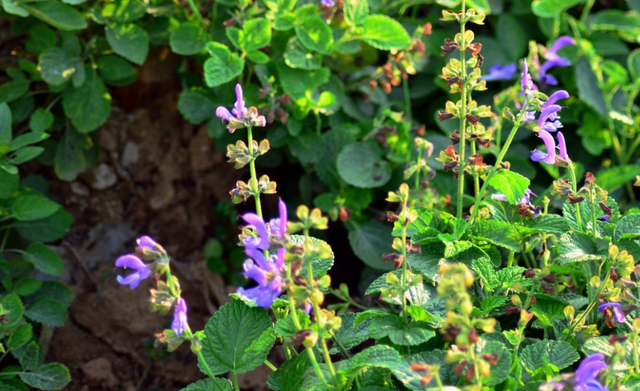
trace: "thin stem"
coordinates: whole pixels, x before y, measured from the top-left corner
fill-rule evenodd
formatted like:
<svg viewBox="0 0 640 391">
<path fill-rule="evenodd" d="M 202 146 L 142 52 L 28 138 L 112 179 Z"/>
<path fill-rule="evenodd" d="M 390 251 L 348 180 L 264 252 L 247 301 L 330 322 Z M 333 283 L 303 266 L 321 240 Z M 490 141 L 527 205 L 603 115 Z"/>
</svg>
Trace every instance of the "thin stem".
<svg viewBox="0 0 640 391">
<path fill-rule="evenodd" d="M 188 0 L 189 5 L 193 12 L 193 13 L 196 17 L 202 26 L 206 28 L 207 27 L 207 23 L 206 22 L 200 13 L 200 12 L 194 1 L 195 0 Z"/>
<path fill-rule="evenodd" d="M 509 254 L 508 263 L 507 267 L 512 267 L 514 261 L 515 255 L 514 257 L 515 253 L 513 250 L 509 250 Z"/>
<path fill-rule="evenodd" d="M 278 368 L 277 368 L 271 363 L 267 360 L 265 359 L 263 362 L 265 365 L 273 371 L 277 371 Z"/>
<path fill-rule="evenodd" d="M 597 241 L 597 227 L 596 206 L 596 198 L 595 189 L 591 188 L 590 191 L 591 205 L 590 203 L 591 210 L 591 214 L 592 232 L 594 241 Z"/>
<path fill-rule="evenodd" d="M 219 385 L 218 384 L 216 376 L 214 375 L 204 357 L 202 353 L 202 351 L 198 351 L 197 356 L 200 363 L 209 377 L 213 380 L 213 383 L 216 389 L 217 390 L 224 391 L 224 389 L 221 389 Z"/>
<path fill-rule="evenodd" d="M 414 186 L 416 191 L 419 191 L 420 187 L 420 175 L 422 167 L 421 167 L 422 147 L 421 145 L 418 149 L 417 157 L 416 162 L 416 167 L 417 167 L 415 175 L 415 184 Z"/>
<path fill-rule="evenodd" d="M 635 372 L 636 374 L 640 374 L 640 362 L 638 348 L 638 334 L 634 332 L 634 336 L 632 340 L 632 348 L 634 360 L 634 364 Z"/>
<path fill-rule="evenodd" d="M 475 199 L 477 199 L 480 195 L 480 187 L 479 176 L 475 165 L 472 168 L 472 173 L 474 181 L 474 185 Z M 472 155 L 476 155 L 476 140 L 472 140 L 471 144 L 471 151 Z"/>
<path fill-rule="evenodd" d="M 570 164 L 568 168 L 570 173 L 572 184 L 572 186 L 573 192 L 577 194 L 577 181 L 575 173 L 575 168 L 573 164 Z M 576 215 L 576 219 L 577 225 L 579 232 L 583 232 L 581 221 L 580 203 L 576 203 L 575 206 Z"/>
<path fill-rule="evenodd" d="M 588 0 L 583 9 L 581 13 L 580 20 L 581 23 L 586 23 L 586 21 L 595 2 L 595 0 Z"/>
<path fill-rule="evenodd" d="M 462 44 L 460 48 L 461 76 L 460 75 L 461 89 L 460 93 L 461 97 L 460 124 L 460 139 L 459 158 L 458 183 L 457 210 L 457 217 L 462 219 L 464 191 L 464 170 L 465 156 L 466 134 L 466 106 L 467 102 L 466 85 L 466 51 L 465 28 L 465 21 L 464 21 L 466 10 L 465 11 L 466 1 L 462 0 L 462 6 L 461 13 L 463 20 L 461 20 L 461 27 L 460 31 Z"/>
<path fill-rule="evenodd" d="M 406 246 L 407 228 L 405 225 L 402 230 L 402 258 L 403 256 L 401 282 L 402 288 L 401 292 L 402 298 L 402 310 L 403 320 L 406 327 L 408 324 L 408 318 L 407 299 L 405 293 L 407 283 L 406 279 L 407 271 Z M 408 200 L 405 200 L 405 204 L 403 206 L 405 214 L 406 212 Z"/>
<path fill-rule="evenodd" d="M 166 271 L 167 281 L 167 285 L 168 283 L 171 292 L 174 297 L 178 297 L 180 295 L 178 295 L 174 285 L 171 273 L 170 268 L 171 267 L 167 266 Z"/>
<path fill-rule="evenodd" d="M 474 207 L 469 220 L 472 224 L 477 216 L 480 204 L 490 180 L 500 167 L 501 164 L 522 122 L 524 115 L 530 104 L 529 99 L 525 99 L 523 106 L 505 143 L 500 152 L 492 169 L 487 175 L 485 179 L 479 195 L 476 199 Z"/>
<path fill-rule="evenodd" d="M 252 126 L 247 127 L 248 139 L 248 144 L 249 152 L 251 159 L 249 164 L 250 166 L 251 182 L 251 186 L 255 201 L 257 215 L 262 219 L 262 211 L 260 199 L 260 195 L 258 187 L 258 181 L 256 173 L 255 165 L 255 161 L 256 157 L 254 157 L 253 145 Z"/>
<path fill-rule="evenodd" d="M 314 111 L 316 122 L 316 133 L 317 135 L 321 135 L 322 125 L 322 120 L 319 113 L 316 111 Z"/>
<path fill-rule="evenodd" d="M 597 303 L 597 300 L 592 300 L 589 304 L 586 310 L 582 313 L 580 315 L 572 324 L 568 330 L 567 337 L 572 336 L 574 330 L 584 319 L 593 309 Z M 604 289 L 605 283 L 609 279 L 610 275 L 610 268 L 602 281 L 600 288 L 598 293 L 593 297 L 598 298 Z"/>
<path fill-rule="evenodd" d="M 412 114 L 412 109 L 411 104 L 410 91 L 408 81 L 408 77 L 404 77 L 406 78 L 403 78 L 403 91 L 405 107 L 406 112 L 409 119 L 411 122 Z"/>
<path fill-rule="evenodd" d="M 233 376 L 234 387 L 235 391 L 239 391 L 239 384 L 237 374 L 236 372 L 232 372 Z"/>
</svg>

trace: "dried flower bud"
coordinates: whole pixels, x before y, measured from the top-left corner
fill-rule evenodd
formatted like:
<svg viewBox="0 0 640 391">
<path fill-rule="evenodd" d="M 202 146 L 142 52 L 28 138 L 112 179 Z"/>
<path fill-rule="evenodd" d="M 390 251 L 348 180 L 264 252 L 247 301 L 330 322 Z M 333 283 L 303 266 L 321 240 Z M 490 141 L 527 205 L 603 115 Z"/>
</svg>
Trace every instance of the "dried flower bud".
<svg viewBox="0 0 640 391">
<path fill-rule="evenodd" d="M 449 38 L 445 38 L 443 47 L 442 45 L 441 47 L 442 51 L 440 56 L 445 56 L 455 51 L 458 47 L 457 43 L 453 40 Z"/>
<path fill-rule="evenodd" d="M 628 337 L 625 335 L 611 335 L 608 341 L 610 345 L 614 345 L 617 343 L 622 343 L 626 341 L 627 341 Z"/>
<path fill-rule="evenodd" d="M 390 222 L 395 222 L 399 220 L 399 216 L 393 212 L 389 211 L 387 213 L 387 220 Z"/>
<path fill-rule="evenodd" d="M 476 57 L 480 52 L 482 48 L 482 44 L 480 43 L 471 43 L 466 49 L 468 52 L 472 54 L 472 56 Z"/>
<path fill-rule="evenodd" d="M 570 205 L 571 205 L 584 201 L 585 197 L 581 196 L 577 196 L 573 194 L 568 194 L 567 197 L 568 197 L 570 201 Z"/>
<path fill-rule="evenodd" d="M 429 367 L 426 363 L 412 363 L 410 367 L 410 371 L 415 372 L 423 372 L 428 371 Z"/>
<path fill-rule="evenodd" d="M 477 124 L 480 119 L 480 117 L 475 115 L 470 114 L 466 114 L 466 119 L 473 125 L 477 125 Z"/>
<path fill-rule="evenodd" d="M 523 277 L 526 278 L 534 278 L 536 274 L 534 270 L 530 268 L 531 269 L 526 269 L 522 274 Z"/>
<path fill-rule="evenodd" d="M 451 113 L 444 111 L 438 111 L 438 116 L 437 120 L 439 121 L 443 121 L 455 118 L 455 115 Z"/>
<path fill-rule="evenodd" d="M 591 172 L 587 172 L 585 176 L 585 182 L 587 185 L 591 185 L 591 184 L 595 183 L 596 178 L 595 177 Z"/>
<path fill-rule="evenodd" d="M 556 283 L 557 279 L 555 274 L 551 274 L 544 276 L 542 279 L 546 282 L 552 284 Z"/>
<path fill-rule="evenodd" d="M 505 306 L 505 314 L 511 316 L 519 313 L 519 308 L 514 306 L 507 306 L 506 308 Z"/>
</svg>

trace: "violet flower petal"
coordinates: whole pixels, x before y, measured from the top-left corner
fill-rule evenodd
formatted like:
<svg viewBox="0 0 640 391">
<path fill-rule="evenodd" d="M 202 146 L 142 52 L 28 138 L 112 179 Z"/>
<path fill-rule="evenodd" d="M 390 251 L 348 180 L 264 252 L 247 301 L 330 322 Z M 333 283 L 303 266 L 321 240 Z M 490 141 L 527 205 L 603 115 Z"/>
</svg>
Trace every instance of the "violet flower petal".
<svg viewBox="0 0 640 391">
<path fill-rule="evenodd" d="M 501 65 L 495 65 L 489 69 L 489 74 L 482 77 L 481 76 L 481 80 L 489 81 L 502 80 L 507 80 L 512 79 L 515 74 L 516 74 L 517 68 L 515 63 L 511 63 L 503 66 Z"/>
<path fill-rule="evenodd" d="M 137 239 L 136 241 L 139 247 L 141 247 L 143 250 L 146 249 L 153 251 L 158 247 L 158 243 L 149 236 L 145 235 Z"/>
<path fill-rule="evenodd" d="M 130 268 L 135 270 L 140 271 L 147 268 L 146 264 L 142 260 L 136 256 L 131 254 L 127 254 L 120 257 L 116 260 L 115 267 L 121 267 Z"/>
<path fill-rule="evenodd" d="M 253 213 L 245 213 L 242 217 L 248 224 L 256 230 L 260 239 L 260 243 L 257 247 L 264 250 L 269 248 L 269 235 L 265 224 L 262 218 L 257 215 Z"/>
<path fill-rule="evenodd" d="M 569 45 L 575 45 L 576 43 L 574 39 L 572 37 L 568 36 L 561 36 L 555 41 L 545 55 L 545 58 L 549 58 L 547 56 L 551 57 L 551 56 L 555 54 L 563 47 Z"/>
<path fill-rule="evenodd" d="M 531 157 L 532 161 L 543 161 L 549 164 L 555 164 L 556 155 L 555 151 L 556 145 L 552 135 L 543 129 L 538 132 L 538 136 L 543 139 L 547 150 L 546 155 L 543 151 L 536 150 L 532 152 Z"/>
<path fill-rule="evenodd" d="M 558 143 L 559 153 L 559 157 L 562 159 L 568 160 L 569 158 L 567 152 L 565 139 L 562 133 L 563 132 L 558 131 L 557 133 Z"/>
<path fill-rule="evenodd" d="M 175 309 L 174 316 L 172 323 L 171 328 L 175 333 L 176 335 L 180 335 L 188 328 L 187 313 L 187 308 L 185 300 L 181 298 L 179 298 Z"/>
<path fill-rule="evenodd" d="M 224 120 L 229 121 L 231 120 L 232 116 L 228 109 L 222 106 L 219 106 L 216 110 L 216 116 Z"/>
</svg>

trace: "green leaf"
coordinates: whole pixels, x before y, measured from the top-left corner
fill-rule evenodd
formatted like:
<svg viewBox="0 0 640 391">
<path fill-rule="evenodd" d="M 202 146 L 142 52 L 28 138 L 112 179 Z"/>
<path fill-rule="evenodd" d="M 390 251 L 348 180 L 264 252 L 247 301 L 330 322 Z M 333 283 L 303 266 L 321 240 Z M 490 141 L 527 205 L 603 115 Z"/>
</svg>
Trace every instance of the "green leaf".
<svg viewBox="0 0 640 391">
<path fill-rule="evenodd" d="M 472 261 L 471 269 L 476 273 L 477 277 L 481 280 L 485 287 L 489 291 L 493 291 L 499 284 L 494 266 L 490 259 L 486 257 L 483 257 Z"/>
<path fill-rule="evenodd" d="M 233 391 L 233 386 L 230 381 L 230 380 L 222 378 L 214 378 L 216 379 L 207 378 L 195 382 L 186 387 L 181 389 L 181 391 Z"/>
<path fill-rule="evenodd" d="M 29 29 L 29 39 L 26 41 L 25 46 L 27 52 L 34 54 L 40 54 L 46 50 L 55 47 L 58 41 L 58 37 L 55 31 L 43 24 L 37 24 Z"/>
<path fill-rule="evenodd" d="M 603 93 L 599 86 L 598 80 L 593 71 L 590 64 L 586 58 L 582 58 L 575 66 L 576 80 L 581 99 L 585 101 L 588 105 L 604 118 L 608 116 L 607 107 L 605 102 Z"/>
<path fill-rule="evenodd" d="M 67 307 L 63 304 L 54 300 L 48 296 L 44 296 L 37 299 L 25 308 L 25 316 L 32 320 L 51 327 L 59 327 L 63 326 L 67 318 Z"/>
<path fill-rule="evenodd" d="M 331 251 L 331 256 L 328 258 L 315 258 L 312 260 L 313 272 L 314 277 L 317 278 L 321 277 L 327 273 L 331 268 L 333 266 L 335 257 L 333 251 Z M 305 238 L 303 235 L 291 235 L 290 240 L 292 244 L 296 244 L 303 245 Z M 312 244 L 317 245 L 321 245 L 330 248 L 327 242 L 321 240 L 314 237 L 310 237 Z M 307 261 L 306 258 L 301 267 L 301 270 L 305 271 L 304 274 L 306 276 Z"/>
<path fill-rule="evenodd" d="M 29 12 L 24 8 L 20 6 L 20 1 L 16 0 L 2 0 L 2 7 L 8 14 L 17 15 L 23 17 L 27 17 L 29 16 Z"/>
<path fill-rule="evenodd" d="M 31 160 L 35 158 L 41 154 L 45 149 L 41 147 L 30 146 L 32 147 L 25 147 L 18 150 L 13 153 L 13 157 L 11 159 L 11 163 L 15 165 L 19 165 L 23 163 Z"/>
<path fill-rule="evenodd" d="M 19 186 L 19 177 L 17 174 L 13 174 L 8 172 L 3 169 L 0 169 L 0 199 L 6 199 L 11 198 Z"/>
<path fill-rule="evenodd" d="M 271 41 L 272 32 L 271 31 L 271 25 L 268 20 L 261 18 L 249 19 L 243 26 L 243 33 L 244 45 L 243 45 L 247 52 L 254 51 L 269 45 Z"/>
<path fill-rule="evenodd" d="M 637 175 L 640 175 L 640 164 L 635 164 L 631 165 L 617 165 L 613 167 L 601 170 L 596 174 L 597 180 L 597 184 L 605 190 L 609 192 L 612 192 L 634 180 Z"/>
<path fill-rule="evenodd" d="M 345 0 L 343 6 L 343 10 L 345 21 L 350 25 L 358 25 L 364 23 L 366 19 L 369 14 L 369 6 L 368 1 L 352 0 Z"/>
<path fill-rule="evenodd" d="M 506 248 L 515 252 L 520 252 L 520 235 L 515 227 L 508 223 L 495 220 L 483 220 L 476 223 L 472 226 L 471 237 L 481 240 L 485 240 L 493 244 Z"/>
<path fill-rule="evenodd" d="M 590 112 L 585 112 L 581 125 L 578 129 L 577 133 L 580 137 L 582 144 L 589 153 L 596 156 L 601 155 L 604 150 L 609 149 L 612 145 L 612 140 L 610 132 L 604 127 L 601 124 L 598 116 Z"/>
<path fill-rule="evenodd" d="M 209 42 L 206 47 L 211 56 L 204 64 L 205 79 L 208 86 L 213 87 L 226 83 L 230 81 L 241 74 L 244 68 L 244 62 L 236 53 L 231 53 L 227 46 L 214 42 Z"/>
<path fill-rule="evenodd" d="M 580 2 L 580 0 L 534 0 L 531 6 L 532 12 L 537 16 L 543 18 L 551 18 L 555 17 L 559 15 L 564 11 L 574 6 Z"/>
<path fill-rule="evenodd" d="M 0 146 L 9 146 L 11 142 L 12 138 L 12 115 L 11 110 L 6 102 L 2 102 L 0 105 Z"/>
<path fill-rule="evenodd" d="M 412 322 L 405 326 L 401 318 L 395 315 L 381 317 L 372 319 L 369 331 L 371 338 L 380 339 L 387 336 L 394 344 L 404 346 L 412 346 L 421 344 L 435 337 L 435 332 L 426 322 Z"/>
<path fill-rule="evenodd" d="M 294 321 L 293 316 L 289 316 L 285 318 L 278 319 L 276 323 L 275 330 L 278 336 L 283 337 L 293 337 L 297 333 L 298 329 Z M 310 322 L 310 317 L 305 311 L 301 310 L 296 310 L 298 315 L 298 321 L 301 329 L 305 329 L 309 328 Z"/>
<path fill-rule="evenodd" d="M 137 0 L 117 0 L 113 1 L 107 2 L 101 6 L 101 16 L 110 20 L 108 21 L 115 22 L 124 23 L 136 21 L 144 16 L 146 12 L 146 7 L 143 1 Z"/>
<path fill-rule="evenodd" d="M 252 51 L 246 53 L 246 57 L 252 61 L 257 64 L 267 64 L 270 60 L 269 56 L 265 53 L 261 51 Z"/>
<path fill-rule="evenodd" d="M 28 247 L 24 254 L 25 259 L 32 263 L 36 268 L 44 273 L 57 277 L 61 276 L 63 269 L 63 263 L 59 256 L 51 249 L 42 243 L 34 243 Z"/>
<path fill-rule="evenodd" d="M 66 285 L 60 282 L 56 281 L 43 281 L 42 286 L 36 293 L 33 298 L 47 296 L 60 303 L 67 307 L 70 305 L 73 299 L 73 291 Z"/>
<path fill-rule="evenodd" d="M 196 125 L 208 121 L 214 117 L 217 106 L 206 90 L 202 88 L 195 87 L 181 92 L 178 102 L 178 109 L 188 122 Z"/>
<path fill-rule="evenodd" d="M 489 179 L 489 185 L 497 191 L 504 194 L 509 204 L 514 205 L 520 203 L 530 183 L 530 180 L 517 173 L 507 170 L 500 170 Z"/>
<path fill-rule="evenodd" d="M 283 62 L 276 64 L 278 72 L 280 84 L 285 92 L 291 95 L 292 98 L 296 99 L 310 95 L 318 87 L 328 82 L 330 77 L 330 71 L 326 68 L 322 68 L 315 71 L 309 71 L 298 69 L 294 69 L 288 66 Z"/>
<path fill-rule="evenodd" d="M 423 391 L 437 386 L 435 376 L 432 378 L 431 382 L 425 385 L 422 381 L 424 373 L 412 371 L 411 367 L 414 363 L 431 365 L 435 365 L 439 367 L 439 375 L 443 384 L 456 384 L 455 376 L 453 373 L 453 365 L 446 362 L 446 352 L 441 350 L 432 350 L 427 352 L 423 352 L 403 357 L 404 364 L 398 368 L 392 368 L 394 376 L 398 378 L 408 389 L 415 391 Z"/>
<path fill-rule="evenodd" d="M 267 384 L 270 389 L 276 391 L 297 391 L 301 390 L 301 386 L 305 379 L 305 371 L 312 366 L 308 354 L 298 354 L 298 355 L 287 361 L 278 368 L 278 370 L 271 374 L 267 380 Z"/>
<path fill-rule="evenodd" d="M 47 218 L 29 221 L 16 221 L 14 225 L 20 235 L 27 240 L 35 242 L 48 242 L 57 240 L 64 236 L 68 230 L 73 220 L 70 214 L 61 209 L 60 210 Z"/>
<path fill-rule="evenodd" d="M 568 343 L 564 341 L 546 340 L 541 340 L 525 347 L 518 356 L 528 370 L 534 371 L 547 365 L 552 364 L 560 370 L 564 369 L 570 366 L 580 358 L 578 352 Z"/>
<path fill-rule="evenodd" d="M 411 38 L 403 26 L 395 20 L 385 15 L 371 15 L 366 18 L 363 26 L 364 30 L 361 39 L 375 48 L 382 50 L 400 50 L 405 49 L 411 45 Z"/>
<path fill-rule="evenodd" d="M 126 85 L 132 83 L 136 79 L 138 72 L 130 63 L 121 57 L 116 55 L 101 56 L 96 62 L 97 69 L 100 74 L 106 83 L 112 84 L 118 86 Z"/>
<path fill-rule="evenodd" d="M 63 135 L 57 146 L 54 163 L 56 175 L 61 179 L 70 181 L 75 179 L 80 172 L 84 171 L 92 165 L 91 158 L 92 151 L 95 151 L 95 145 L 92 140 L 88 135 L 77 132 L 74 128 L 70 127 Z"/>
<path fill-rule="evenodd" d="M 378 345 L 366 349 L 361 352 L 356 354 L 350 359 L 345 362 L 338 371 L 338 374 L 341 378 L 343 376 L 349 379 L 354 377 L 363 370 L 369 367 L 396 369 L 400 368 L 403 364 L 398 352 L 394 349 L 388 346 L 382 345 Z"/>
<path fill-rule="evenodd" d="M 575 262 L 581 262 L 587 260 L 596 259 L 597 248 L 591 236 L 573 231 L 562 235 L 561 236 L 558 241 L 552 248 L 559 261 L 560 265 Z"/>
<path fill-rule="evenodd" d="M 87 29 L 87 22 L 79 12 L 72 7 L 57 1 L 40 1 L 42 2 L 21 3 L 21 6 L 27 9 L 30 15 L 35 17 L 61 30 L 68 31 Z"/>
<path fill-rule="evenodd" d="M 271 319 L 267 312 L 261 308 L 252 308 L 237 300 L 228 303 L 221 307 L 211 318 L 205 327 L 206 338 L 202 343 L 203 347 L 202 352 L 213 373 L 220 374 L 230 371 L 237 373 L 244 373 L 252 370 L 260 366 L 267 356 L 275 340 Z"/>
<path fill-rule="evenodd" d="M 43 362 L 44 358 L 44 351 L 37 341 L 33 341 L 28 344 L 19 359 L 21 366 L 26 370 L 33 370 L 41 366 Z"/>
<path fill-rule="evenodd" d="M 108 42 L 115 53 L 120 55 L 130 61 L 137 64 L 142 65 L 146 59 L 149 49 L 149 37 L 146 31 L 136 24 L 130 23 L 124 24 L 113 24 L 106 27 L 106 37 Z"/>
<path fill-rule="evenodd" d="M 356 314 L 352 312 L 348 312 L 341 315 L 342 321 L 341 327 L 334 335 L 334 339 L 340 343 L 344 349 L 348 350 L 360 344 L 370 338 L 368 329 L 371 323 L 371 320 L 365 320 L 357 326 L 355 324 Z M 330 354 L 337 354 L 341 352 L 336 343 L 331 349 Z"/>
<path fill-rule="evenodd" d="M 382 186 L 390 180 L 391 176 L 391 169 L 386 162 L 381 159 L 379 147 L 375 144 L 363 142 L 348 145 L 342 149 L 338 156 L 336 163 L 339 175 L 345 182 L 356 187 L 363 188 L 373 188 Z"/>
<path fill-rule="evenodd" d="M 6 81 L 0 84 L 0 102 L 5 102 L 9 103 L 17 100 L 24 96 L 29 89 L 30 80 L 26 78 L 22 72 L 14 68 L 9 68 L 6 73 L 13 79 L 10 81 Z M 8 72 L 11 69 L 17 71 L 13 73 Z M 14 117 L 18 117 L 14 111 Z"/>
<path fill-rule="evenodd" d="M 42 133 L 50 129 L 54 121 L 54 117 L 52 113 L 42 108 L 37 108 L 34 112 L 30 117 L 29 122 L 29 128 L 35 133 Z"/>
<path fill-rule="evenodd" d="M 170 47 L 174 53 L 187 56 L 199 53 L 205 48 L 207 42 L 207 38 L 201 31 L 199 25 L 189 22 L 183 22 L 174 30 L 170 33 Z"/>
<path fill-rule="evenodd" d="M 44 281 L 32 278 L 26 277 L 20 279 L 15 283 L 14 288 L 14 292 L 21 296 L 29 296 L 33 294 L 40 289 Z"/>
<path fill-rule="evenodd" d="M 525 225 L 527 232 L 526 234 L 520 233 L 526 235 L 533 233 L 549 233 L 562 234 L 568 232 L 570 228 L 567 222 L 560 216 L 552 214 L 545 215 L 541 215 L 534 219 L 525 220 Z"/>
<path fill-rule="evenodd" d="M 65 91 L 63 99 L 63 106 L 65 114 L 71 119 L 71 122 L 79 132 L 88 132 L 96 129 L 106 122 L 110 114 L 111 108 L 111 98 L 103 81 L 92 68 L 87 68 L 85 82 L 79 87 L 71 86 Z"/>
<path fill-rule="evenodd" d="M 510 14 L 504 13 L 499 18 L 496 27 L 496 35 L 499 41 L 505 49 L 504 52 L 508 55 L 510 60 L 515 61 L 525 56 L 525 51 L 527 47 L 527 35 L 525 27 L 520 19 Z M 500 39 L 500 37 L 507 37 L 508 35 L 509 39 Z"/>
<path fill-rule="evenodd" d="M 362 224 L 354 224 L 354 229 L 350 231 L 348 236 L 350 244 L 356 256 L 360 259 L 367 265 L 376 269 L 385 270 L 391 270 L 393 265 L 384 262 L 382 258 L 383 254 L 394 252 L 391 246 L 390 233 L 390 229 L 383 224 L 376 222 L 370 222 Z"/>
<path fill-rule="evenodd" d="M 627 67 L 633 79 L 638 79 L 640 76 L 640 49 L 635 49 L 637 50 L 632 51 L 629 56 L 627 60 Z"/>
<path fill-rule="evenodd" d="M 7 342 L 7 346 L 8 350 L 14 350 L 19 348 L 23 346 L 32 339 L 33 335 L 31 323 L 24 323 L 19 325 L 12 331 Z"/>
<path fill-rule="evenodd" d="M 60 48 L 54 47 L 47 50 L 40 55 L 38 65 L 43 80 L 51 85 L 57 86 L 61 85 L 70 80 L 76 71 L 75 65 L 77 60 L 66 51 Z"/>
<path fill-rule="evenodd" d="M 293 138 L 289 138 L 287 141 L 292 154 L 299 159 L 302 164 L 311 164 L 317 162 L 322 152 L 318 147 L 322 137 L 313 132 L 306 131 Z"/>
<path fill-rule="evenodd" d="M 30 386 L 43 390 L 59 390 L 66 386 L 71 380 L 68 369 L 63 365 L 59 363 L 52 363 L 41 366 L 33 371 L 19 374 L 20 379 Z"/>
<path fill-rule="evenodd" d="M 284 56 L 286 64 L 292 68 L 296 68 L 308 70 L 313 70 L 320 69 L 322 65 L 322 57 L 313 53 L 308 49 L 304 47 L 296 37 L 292 37 L 288 42 Z"/>
<path fill-rule="evenodd" d="M 568 304 L 564 301 L 556 297 L 543 294 L 535 294 L 536 302 L 531 307 L 531 311 L 545 327 L 552 327 L 555 320 L 565 319 L 564 310 Z"/>
<path fill-rule="evenodd" d="M 615 9 L 610 9 L 597 12 L 590 24 L 590 26 L 593 30 L 616 31 L 634 32 L 637 33 L 640 28 L 640 19 L 638 16 L 631 13 L 628 14 L 621 10 Z"/>
<path fill-rule="evenodd" d="M 23 195 L 15 199 L 12 206 L 12 214 L 18 221 L 30 221 L 44 218 L 50 216 L 60 209 L 60 205 L 43 196 L 27 195 Z"/>
<path fill-rule="evenodd" d="M 7 295 L 2 299 L 1 304 L 3 309 L 9 311 L 4 316 L 4 320 L 2 325 L 6 328 L 10 327 L 18 323 L 22 319 L 24 312 L 24 307 L 22 302 L 17 294 L 13 293 Z"/>
<path fill-rule="evenodd" d="M 623 239 L 632 239 L 636 238 L 640 236 L 640 214 L 633 214 L 631 215 L 627 215 L 623 217 L 617 222 L 614 230 L 614 234 L 613 238 L 616 242 Z"/>
<path fill-rule="evenodd" d="M 334 44 L 333 35 L 331 29 L 323 19 L 316 15 L 304 18 L 295 28 L 296 35 L 304 47 L 310 50 L 316 51 L 322 54 L 330 54 L 332 45 Z"/>
<path fill-rule="evenodd" d="M 484 385 L 493 386 L 503 382 L 509 376 L 512 360 L 511 354 L 504 344 L 496 341 L 488 341 L 481 339 L 475 346 L 478 356 L 485 354 L 498 354 L 498 360 L 496 364 L 491 366 L 491 371 L 490 375 L 483 383 Z"/>
</svg>

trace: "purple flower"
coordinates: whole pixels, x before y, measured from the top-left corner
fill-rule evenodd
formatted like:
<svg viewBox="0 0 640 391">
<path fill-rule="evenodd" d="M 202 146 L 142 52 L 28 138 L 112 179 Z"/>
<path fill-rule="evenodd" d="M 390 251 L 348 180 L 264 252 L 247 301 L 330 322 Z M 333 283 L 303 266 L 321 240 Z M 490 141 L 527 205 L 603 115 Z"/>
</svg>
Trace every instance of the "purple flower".
<svg viewBox="0 0 640 391">
<path fill-rule="evenodd" d="M 144 251 L 145 249 L 151 251 L 152 251 L 159 246 L 158 245 L 150 236 L 145 235 L 137 239 L 136 241 L 139 247 Z"/>
<path fill-rule="evenodd" d="M 221 105 L 216 110 L 216 116 L 228 122 L 227 127 L 232 134 L 237 129 L 247 126 L 247 123 L 258 126 L 264 126 L 261 121 L 263 116 L 258 116 L 257 109 L 253 108 L 254 112 L 252 116 L 244 103 L 243 92 L 241 85 L 237 84 L 235 89 L 236 93 L 236 101 L 231 111 Z"/>
<path fill-rule="evenodd" d="M 270 220 L 268 228 L 270 233 L 274 236 L 279 238 L 283 237 L 287 230 L 287 208 L 285 203 L 280 199 L 279 204 L 279 217 Z"/>
<path fill-rule="evenodd" d="M 522 199 L 518 204 L 519 205 L 525 205 L 530 203 L 530 196 L 532 195 L 538 197 L 529 189 L 527 189 Z M 500 201 L 507 202 L 507 197 L 503 194 L 493 194 L 491 197 L 492 199 Z"/>
<path fill-rule="evenodd" d="M 235 89 L 236 93 L 236 101 L 232 110 L 232 114 L 234 114 L 238 119 L 242 120 L 248 111 L 245 104 L 243 97 L 243 91 L 241 85 L 237 84 Z"/>
<path fill-rule="evenodd" d="M 550 49 L 546 52 L 544 56 L 547 60 L 540 68 L 540 80 L 542 84 L 557 85 L 557 80 L 552 76 L 547 74 L 547 71 L 555 67 L 565 67 L 571 65 L 570 61 L 557 55 L 557 51 L 563 47 L 569 45 L 575 45 L 575 40 L 568 36 L 562 36 L 555 41 Z"/>
<path fill-rule="evenodd" d="M 559 154 L 558 154 L 560 158 L 565 160 L 569 160 L 569 158 L 567 152 L 565 139 L 562 133 L 563 132 L 558 131 L 557 134 L 558 142 Z"/>
<path fill-rule="evenodd" d="M 248 289 L 240 288 L 236 291 L 240 296 L 250 300 L 255 300 L 256 305 L 265 308 L 270 308 L 273 302 L 282 293 L 282 283 L 281 270 L 284 264 L 284 257 L 285 249 L 281 248 L 267 260 L 261 251 L 247 248 L 246 252 L 252 259 L 247 259 L 243 265 L 244 273 L 245 277 L 250 278 L 257 282 L 258 286 Z"/>
<path fill-rule="evenodd" d="M 523 67 L 523 71 L 521 77 L 521 83 L 522 91 L 526 98 L 530 98 L 533 90 L 537 87 L 533 84 L 532 78 L 528 70 L 527 61 L 525 57 Z"/>
<path fill-rule="evenodd" d="M 537 150 L 532 151 L 531 156 L 531 160 L 536 162 L 543 161 L 549 164 L 555 164 L 556 157 L 555 148 L 556 150 L 556 145 L 552 135 L 548 132 L 544 130 L 538 131 L 538 136 L 543 139 L 547 150 L 547 153 Z"/>
<path fill-rule="evenodd" d="M 257 233 L 259 237 L 244 237 L 243 244 L 248 248 L 258 248 L 262 250 L 265 250 L 269 248 L 269 236 L 265 221 L 256 214 L 252 213 L 247 213 L 241 216 L 246 222 L 250 224 L 249 227 L 253 228 Z"/>
<path fill-rule="evenodd" d="M 333 7 L 335 5 L 334 0 L 321 0 L 322 5 L 329 7 Z"/>
<path fill-rule="evenodd" d="M 602 304 L 598 307 L 598 311 L 603 311 L 608 308 L 611 308 L 613 312 L 615 319 L 618 323 L 624 323 L 625 321 L 625 315 L 622 311 L 621 308 L 621 304 L 617 302 L 607 302 Z"/>
<path fill-rule="evenodd" d="M 610 223 L 610 221 L 609 216 L 605 215 L 603 215 L 599 217 L 598 216 L 597 220 L 607 222 L 605 223 Z"/>
<path fill-rule="evenodd" d="M 607 367 L 606 363 L 604 361 L 604 355 L 600 353 L 595 353 L 583 360 L 579 366 L 575 373 L 575 379 L 576 383 L 573 389 L 575 391 L 607 391 L 608 389 L 599 382 L 598 379 L 599 372 L 603 369 Z"/>
<path fill-rule="evenodd" d="M 499 64 L 489 68 L 489 74 L 482 77 L 481 80 L 491 81 L 500 80 L 507 80 L 512 79 L 515 74 L 517 69 L 515 63 L 511 63 L 503 66 Z"/>
<path fill-rule="evenodd" d="M 538 120 L 538 124 L 542 130 L 549 132 L 555 132 L 562 127 L 562 123 L 558 119 L 559 117 L 556 113 L 561 110 L 561 106 L 557 105 L 552 105 L 545 107 L 543 106 L 540 116 Z"/>
<path fill-rule="evenodd" d="M 173 320 L 171 325 L 171 329 L 175 332 L 176 335 L 181 335 L 184 331 L 188 329 L 187 312 L 187 308 L 185 300 L 179 297 L 176 307 Z"/>
<path fill-rule="evenodd" d="M 116 267 L 130 268 L 137 271 L 125 277 L 117 276 L 117 280 L 120 284 L 125 285 L 130 285 L 131 289 L 135 289 L 138 285 L 140 281 L 149 277 L 152 271 L 147 267 L 145 263 L 136 256 L 131 254 L 127 254 L 118 258 L 115 263 Z"/>
</svg>

